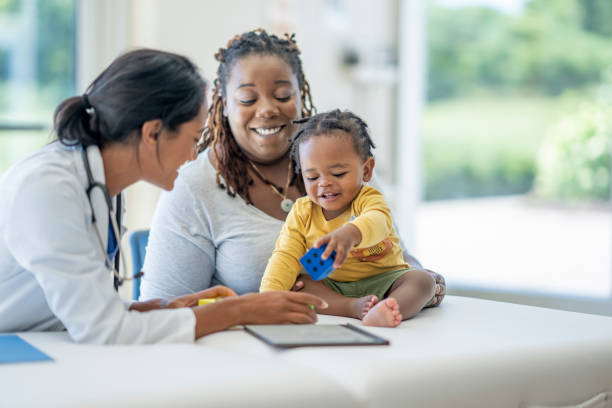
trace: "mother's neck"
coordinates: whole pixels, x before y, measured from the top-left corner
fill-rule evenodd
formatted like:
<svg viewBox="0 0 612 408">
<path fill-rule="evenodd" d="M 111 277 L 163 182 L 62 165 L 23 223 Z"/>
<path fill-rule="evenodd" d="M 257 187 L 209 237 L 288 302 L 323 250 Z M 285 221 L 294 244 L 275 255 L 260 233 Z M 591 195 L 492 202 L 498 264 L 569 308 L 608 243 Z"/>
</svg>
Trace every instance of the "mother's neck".
<svg viewBox="0 0 612 408">
<path fill-rule="evenodd" d="M 290 159 L 289 157 L 289 153 L 286 153 L 286 154 L 277 159 L 272 161 L 262 162 L 252 158 L 249 158 L 253 163 L 259 167 L 270 167 L 283 166 L 287 164 Z"/>
<path fill-rule="evenodd" d="M 251 158 L 245 154 L 246 157 L 253 162 L 256 166 L 264 168 L 267 167 L 274 167 L 279 166 L 283 167 L 289 164 L 290 156 L 290 151 L 288 150 L 284 155 L 275 160 L 266 162 L 261 162 L 255 158 Z M 218 161 L 216 155 L 211 148 L 208 152 L 208 156 L 211 163 L 217 168 L 218 166 Z M 219 148 L 217 145 L 217 149 Z"/>
</svg>

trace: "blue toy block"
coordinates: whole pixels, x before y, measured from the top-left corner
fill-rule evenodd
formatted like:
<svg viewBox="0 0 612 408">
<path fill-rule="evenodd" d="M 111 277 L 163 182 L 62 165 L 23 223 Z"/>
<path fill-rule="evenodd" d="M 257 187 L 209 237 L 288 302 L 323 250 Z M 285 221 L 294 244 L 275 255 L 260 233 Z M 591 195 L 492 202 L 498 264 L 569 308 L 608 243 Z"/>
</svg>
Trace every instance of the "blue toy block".
<svg viewBox="0 0 612 408">
<path fill-rule="evenodd" d="M 335 251 L 325 260 L 320 259 L 327 245 L 325 244 L 317 248 L 312 248 L 308 251 L 299 259 L 304 268 L 315 281 L 321 280 L 329 275 L 334 269 L 332 266 L 336 255 Z"/>
</svg>

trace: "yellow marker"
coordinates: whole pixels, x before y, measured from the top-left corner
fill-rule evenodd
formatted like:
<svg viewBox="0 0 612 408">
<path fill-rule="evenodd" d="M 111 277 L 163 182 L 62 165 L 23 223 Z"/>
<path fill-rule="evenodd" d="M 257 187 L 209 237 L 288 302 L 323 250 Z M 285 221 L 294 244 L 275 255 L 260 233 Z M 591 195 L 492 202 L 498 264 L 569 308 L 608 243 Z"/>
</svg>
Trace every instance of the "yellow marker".
<svg viewBox="0 0 612 408">
<path fill-rule="evenodd" d="M 206 298 L 204 299 L 199 299 L 198 302 L 198 306 L 201 306 L 207 304 L 216 302 L 219 299 L 217 298 Z"/>
</svg>

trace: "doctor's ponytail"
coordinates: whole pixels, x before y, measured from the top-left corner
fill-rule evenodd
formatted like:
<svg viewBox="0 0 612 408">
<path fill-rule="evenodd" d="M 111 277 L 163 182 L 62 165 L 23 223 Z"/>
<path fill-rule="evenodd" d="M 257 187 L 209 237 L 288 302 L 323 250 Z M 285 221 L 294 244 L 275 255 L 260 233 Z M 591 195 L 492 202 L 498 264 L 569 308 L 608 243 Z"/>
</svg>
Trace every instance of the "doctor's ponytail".
<svg viewBox="0 0 612 408">
<path fill-rule="evenodd" d="M 96 145 L 101 148 L 112 143 L 130 143 L 134 134 L 140 137 L 140 129 L 145 121 L 160 119 L 164 127 L 173 132 L 183 123 L 191 120 L 197 116 L 204 102 L 206 83 L 193 63 L 185 57 L 177 54 L 149 49 L 138 49 L 121 55 L 112 62 L 93 82 L 82 96 L 77 96 L 66 99 L 57 108 L 54 115 L 54 129 L 58 140 L 65 145 Z"/>
<path fill-rule="evenodd" d="M 54 127 L 58 140 L 65 145 L 81 145 L 85 146 L 94 145 L 101 145 L 102 138 L 93 128 L 93 123 L 95 119 L 95 109 L 90 105 L 86 105 L 87 95 L 80 97 L 72 97 L 65 100 L 57 107 L 54 116 Z"/>
</svg>

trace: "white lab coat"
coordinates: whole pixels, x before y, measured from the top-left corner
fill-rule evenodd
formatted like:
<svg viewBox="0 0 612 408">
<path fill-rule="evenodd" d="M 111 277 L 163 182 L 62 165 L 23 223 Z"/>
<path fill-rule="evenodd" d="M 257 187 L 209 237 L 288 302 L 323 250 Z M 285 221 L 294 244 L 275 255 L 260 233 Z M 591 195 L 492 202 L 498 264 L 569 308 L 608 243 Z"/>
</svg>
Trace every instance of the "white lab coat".
<svg viewBox="0 0 612 408">
<path fill-rule="evenodd" d="M 88 184 L 80 148 L 67 148 L 55 141 L 12 167 L 0 181 L 0 332 L 55 330 L 67 329 L 71 337 L 78 342 L 102 344 L 115 343 L 193 342 L 195 333 L 195 316 L 190 309 L 157 310 L 143 313 L 128 310 L 129 303 L 122 300 L 114 289 L 109 271 L 105 266 L 105 258 L 91 221 L 91 210 L 86 191 Z M 92 202 L 96 217 L 96 224 L 106 249 L 108 234 L 108 208 L 102 192 L 96 188 L 92 194 Z M 93 145 L 87 151 L 94 179 L 104 183 L 104 170 L 100 150 Z"/>
</svg>

